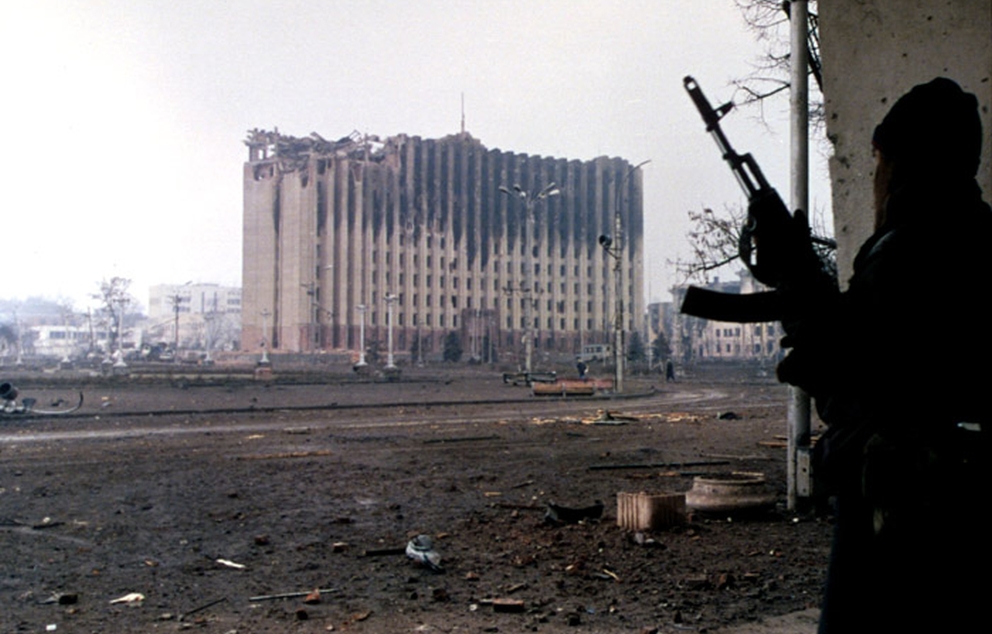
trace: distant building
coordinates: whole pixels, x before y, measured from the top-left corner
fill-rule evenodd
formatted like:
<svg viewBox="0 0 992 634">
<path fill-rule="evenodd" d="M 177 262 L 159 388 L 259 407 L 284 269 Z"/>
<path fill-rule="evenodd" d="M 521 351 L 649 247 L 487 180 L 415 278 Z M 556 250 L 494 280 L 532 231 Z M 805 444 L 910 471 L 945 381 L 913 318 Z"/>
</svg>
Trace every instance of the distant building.
<svg viewBox="0 0 992 634">
<path fill-rule="evenodd" d="M 783 333 L 778 322 L 738 323 L 712 321 L 673 312 L 669 324 L 673 356 L 683 362 L 698 361 L 778 361 L 781 357 L 779 341 Z M 718 278 L 703 287 L 709 290 L 732 294 L 757 292 L 765 290 L 747 270 L 741 270 L 738 280 L 721 282 Z M 686 287 L 675 289 L 675 306 L 680 306 Z"/>
<path fill-rule="evenodd" d="M 645 325 L 646 335 L 645 340 L 651 355 L 649 359 L 653 364 L 663 363 L 674 354 L 673 337 L 676 306 L 671 302 L 654 302 L 647 305 Z M 662 349 L 660 357 L 655 355 L 653 347 L 659 336 L 668 348 L 668 357 Z"/>
<path fill-rule="evenodd" d="M 237 287 L 227 287 L 216 284 L 185 284 L 181 285 L 161 284 L 149 287 L 149 297 L 148 316 L 152 321 L 174 316 L 178 310 L 178 314 L 205 314 L 209 313 L 232 314 L 241 314 L 241 289 Z"/>
<path fill-rule="evenodd" d="M 110 334 L 106 327 L 62 325 L 42 325 L 30 327 L 27 332 L 28 336 L 25 342 L 25 352 L 38 356 L 79 358 L 90 352 L 103 353 L 110 349 Z M 144 334 L 141 328 L 129 327 L 124 330 L 122 345 L 125 350 L 135 349 L 140 343 Z"/>
<path fill-rule="evenodd" d="M 264 339 L 273 351 L 304 352 L 332 349 L 357 350 L 363 314 L 367 346 L 374 339 L 385 349 L 388 297 L 392 303 L 395 350 L 402 354 L 419 346 L 423 354 L 438 354 L 448 333 L 457 332 L 464 350 L 484 360 L 518 354 L 525 332 L 532 331 L 535 359 L 578 354 L 584 344 L 611 341 L 614 325 L 614 259 L 598 244 L 600 235 L 613 235 L 615 213 L 619 212 L 625 238 L 622 253 L 624 329 L 639 332 L 643 321 L 642 176 L 624 159 L 603 157 L 584 162 L 490 150 L 465 132 L 436 140 L 400 135 L 384 140 L 356 135 L 331 142 L 315 134 L 303 139 L 255 129 L 248 137 L 249 159 L 244 166 L 243 343 L 254 351 Z M 553 183 L 558 193 L 538 200 L 534 195 Z M 525 320 L 527 302 L 532 302 L 530 328 Z"/>
<path fill-rule="evenodd" d="M 180 349 L 205 350 L 231 349 L 240 344 L 241 288 L 221 286 L 217 284 L 189 284 L 177 285 L 163 284 L 149 287 L 148 331 L 146 339 L 151 343 L 161 342 Z"/>
</svg>

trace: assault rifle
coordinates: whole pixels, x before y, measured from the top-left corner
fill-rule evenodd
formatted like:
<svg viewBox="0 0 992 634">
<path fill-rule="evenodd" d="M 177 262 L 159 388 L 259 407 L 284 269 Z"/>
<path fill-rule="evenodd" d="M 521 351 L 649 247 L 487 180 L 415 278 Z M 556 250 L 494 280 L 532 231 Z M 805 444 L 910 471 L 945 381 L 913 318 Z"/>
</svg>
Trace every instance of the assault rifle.
<svg viewBox="0 0 992 634">
<path fill-rule="evenodd" d="M 738 247 L 738 255 L 757 280 L 770 287 L 777 288 L 783 285 L 783 278 L 805 259 L 814 255 L 812 241 L 835 247 L 832 240 L 810 236 L 805 213 L 799 210 L 793 218 L 776 190 L 769 184 L 751 153 L 739 154 L 733 149 L 718 122 L 734 107 L 732 101 L 713 109 L 695 79 L 688 75 L 682 82 L 701 115 L 706 126 L 749 201 L 748 217 L 741 231 Z M 720 321 L 749 323 L 781 320 L 784 310 L 782 294 L 774 290 L 748 294 L 725 294 L 690 285 L 682 302 L 681 313 Z"/>
</svg>

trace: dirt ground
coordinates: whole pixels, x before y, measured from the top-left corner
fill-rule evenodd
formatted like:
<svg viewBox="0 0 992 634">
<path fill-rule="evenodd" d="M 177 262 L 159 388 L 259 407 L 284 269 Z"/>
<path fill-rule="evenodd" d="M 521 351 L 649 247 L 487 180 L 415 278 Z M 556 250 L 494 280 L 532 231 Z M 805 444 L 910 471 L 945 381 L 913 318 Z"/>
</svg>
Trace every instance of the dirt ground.
<svg viewBox="0 0 992 634">
<path fill-rule="evenodd" d="M 785 388 L 751 370 L 701 373 L 667 385 L 659 376 L 627 379 L 628 398 L 603 400 L 533 397 L 527 388 L 504 385 L 498 371 L 479 369 L 470 374 L 408 369 L 399 383 L 359 381 L 344 374 L 284 381 L 277 370 L 275 381 L 202 376 L 101 379 L 3 375 L 42 408 L 61 408 L 81 387 L 86 400 L 79 412 L 67 416 L 3 417 L 0 427 L 0 632 L 552 632 L 711 632 L 744 627 L 781 615 L 806 614 L 817 605 L 829 544 L 828 520 L 785 512 Z M 616 525 L 617 492 L 686 492 L 696 476 L 733 471 L 764 472 L 780 503 L 769 512 L 735 517 L 691 515 L 687 524 L 638 538 Z M 600 500 L 606 506 L 601 520 L 552 526 L 544 518 L 548 502 L 580 508 Z M 444 571 L 433 571 L 408 560 L 401 550 L 419 533 L 432 536 Z M 620 420 L 591 425 L 605 410 Z"/>
</svg>

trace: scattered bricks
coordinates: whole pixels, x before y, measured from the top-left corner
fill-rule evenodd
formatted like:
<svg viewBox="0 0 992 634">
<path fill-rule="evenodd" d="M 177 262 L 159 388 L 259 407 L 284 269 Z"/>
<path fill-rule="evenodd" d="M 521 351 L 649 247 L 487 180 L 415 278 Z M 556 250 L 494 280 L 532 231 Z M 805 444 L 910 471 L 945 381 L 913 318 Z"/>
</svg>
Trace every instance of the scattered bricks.
<svg viewBox="0 0 992 634">
<path fill-rule="evenodd" d="M 621 528 L 638 531 L 667 528 L 684 524 L 686 520 L 686 503 L 684 494 L 651 494 L 644 492 L 633 493 L 619 492 L 617 496 L 617 523 Z"/>
<path fill-rule="evenodd" d="M 525 609 L 525 602 L 521 600 L 505 598 L 497 598 L 492 600 L 492 604 L 494 612 L 507 613 L 522 613 Z"/>
</svg>

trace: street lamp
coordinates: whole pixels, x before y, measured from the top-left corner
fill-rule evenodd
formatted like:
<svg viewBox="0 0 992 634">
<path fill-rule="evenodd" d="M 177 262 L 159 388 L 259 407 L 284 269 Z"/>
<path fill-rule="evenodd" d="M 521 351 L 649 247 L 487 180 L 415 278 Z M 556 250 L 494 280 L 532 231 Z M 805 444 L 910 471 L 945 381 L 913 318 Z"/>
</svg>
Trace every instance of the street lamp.
<svg viewBox="0 0 992 634">
<path fill-rule="evenodd" d="M 515 196 L 523 200 L 525 208 L 525 224 L 524 239 L 525 261 L 525 272 L 522 292 L 524 296 L 524 317 L 525 371 L 529 377 L 532 370 L 533 322 L 532 312 L 534 303 L 536 299 L 533 295 L 534 291 L 533 276 L 533 253 L 531 245 L 534 219 L 533 212 L 536 202 L 552 196 L 560 195 L 560 191 L 553 181 L 535 194 L 531 195 L 519 186 L 515 184 L 512 191 L 504 186 L 498 188 L 500 192 L 511 197 Z"/>
<path fill-rule="evenodd" d="M 312 281 L 305 283 L 299 283 L 304 290 L 307 297 L 308 309 L 307 340 L 307 352 L 316 353 L 319 329 L 319 317 L 321 308 L 318 301 L 319 295 L 316 281 Z"/>
<path fill-rule="evenodd" d="M 623 188 L 626 180 L 638 169 L 651 161 L 645 160 L 627 171 L 616 188 L 614 222 L 614 236 L 601 235 L 598 240 L 605 252 L 614 258 L 614 279 L 615 309 L 614 332 L 614 393 L 623 393 L 624 361 L 623 312 L 623 265 L 622 258 L 623 244 L 622 221 L 620 205 Z"/>
<path fill-rule="evenodd" d="M 65 336 L 65 344 L 63 348 L 63 356 L 59 363 L 61 369 L 69 369 L 72 364 L 70 356 L 75 343 L 74 330 L 70 335 L 70 318 L 71 312 L 68 305 L 62 305 L 60 308 Z"/>
<path fill-rule="evenodd" d="M 116 372 L 122 372 L 128 367 L 124 360 L 123 343 L 124 332 L 123 327 L 124 314 L 128 301 L 126 297 L 121 297 L 119 301 L 118 322 L 116 361 L 114 362 L 113 367 Z"/>
<path fill-rule="evenodd" d="M 300 286 L 305 290 L 308 304 L 307 343 L 307 351 L 315 354 L 321 349 L 323 339 L 320 313 L 325 312 L 331 321 L 330 325 L 333 329 L 333 319 L 334 313 L 321 305 L 321 288 L 322 284 L 320 280 L 322 271 L 329 271 L 334 269 L 334 264 L 318 267 L 315 279 L 305 283 L 301 282 Z"/>
<path fill-rule="evenodd" d="M 362 367 L 367 366 L 365 346 L 365 314 L 368 308 L 366 305 L 362 304 L 355 307 L 360 316 L 360 350 L 359 359 L 355 367 Z"/>
<path fill-rule="evenodd" d="M 394 362 L 393 339 L 393 306 L 398 297 L 390 293 L 384 297 L 387 304 L 387 330 L 388 352 L 386 370 L 392 370 L 396 369 Z"/>
<path fill-rule="evenodd" d="M 174 363 L 179 363 L 179 342 L 180 338 L 179 331 L 179 326 L 181 306 L 181 296 L 177 293 L 169 298 L 173 304 L 174 318 L 174 338 L 173 359 Z"/>
<path fill-rule="evenodd" d="M 217 325 L 219 315 L 216 311 L 216 300 L 215 302 L 215 310 L 204 314 L 205 342 L 205 355 L 203 359 L 204 364 L 213 365 L 213 360 L 211 354 L 211 350 L 217 334 L 218 323 Z"/>
<path fill-rule="evenodd" d="M 272 314 L 267 309 L 263 309 L 260 313 L 263 321 L 261 345 L 262 349 L 261 357 L 258 365 L 266 365 L 270 364 L 267 352 L 267 317 Z"/>
<path fill-rule="evenodd" d="M 23 365 L 23 356 L 22 333 L 21 323 L 15 310 L 14 316 L 16 328 L 17 342 L 17 353 L 15 363 L 17 367 Z"/>
</svg>

